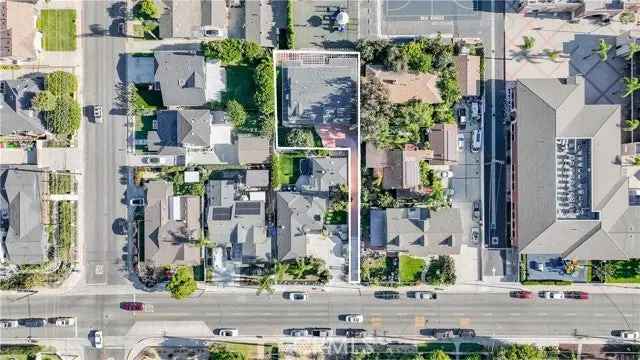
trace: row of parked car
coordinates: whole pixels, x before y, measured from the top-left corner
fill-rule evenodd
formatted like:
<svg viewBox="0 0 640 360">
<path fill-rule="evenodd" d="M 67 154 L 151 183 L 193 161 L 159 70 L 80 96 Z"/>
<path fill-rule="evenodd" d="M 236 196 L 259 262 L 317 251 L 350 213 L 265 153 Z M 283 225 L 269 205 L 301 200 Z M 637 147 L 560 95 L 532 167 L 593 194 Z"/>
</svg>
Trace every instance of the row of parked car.
<svg viewBox="0 0 640 360">
<path fill-rule="evenodd" d="M 539 298 L 554 300 L 568 299 L 572 299 L 585 300 L 589 299 L 589 293 L 582 291 L 541 291 L 537 294 Z M 511 292 L 511 297 L 523 299 L 532 299 L 536 296 L 533 292 L 525 290 L 521 290 L 517 291 Z"/>
<path fill-rule="evenodd" d="M 55 318 L 51 318 L 47 319 L 43 318 L 10 319 L 0 319 L 0 328 L 5 329 L 23 327 L 27 327 L 31 328 L 38 327 L 44 327 L 48 325 L 52 325 L 58 327 L 67 327 L 74 326 L 76 322 L 74 317 L 59 317 Z"/>
</svg>

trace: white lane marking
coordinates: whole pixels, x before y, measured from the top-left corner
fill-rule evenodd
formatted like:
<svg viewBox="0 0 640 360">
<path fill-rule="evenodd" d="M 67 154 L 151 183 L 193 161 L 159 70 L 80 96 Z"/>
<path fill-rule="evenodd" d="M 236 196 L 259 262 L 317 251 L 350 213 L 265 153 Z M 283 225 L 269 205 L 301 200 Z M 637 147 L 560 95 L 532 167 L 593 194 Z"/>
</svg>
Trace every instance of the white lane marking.
<svg viewBox="0 0 640 360">
<path fill-rule="evenodd" d="M 484 314 L 482 315 L 484 316 L 493 316 L 493 313 L 486 313 Z"/>
<path fill-rule="evenodd" d="M 539 316 L 546 316 L 549 314 L 545 313 L 538 313 Z"/>
<path fill-rule="evenodd" d="M 604 316 L 604 314 L 600 313 L 596 313 L 592 315 L 595 315 L 593 316 L 600 317 Z"/>
<path fill-rule="evenodd" d="M 567 313 L 566 316 L 576 316 L 576 314 L 574 313 Z"/>
<path fill-rule="evenodd" d="M 522 314 L 518 313 L 511 313 L 508 315 L 513 316 L 519 316 Z"/>
</svg>

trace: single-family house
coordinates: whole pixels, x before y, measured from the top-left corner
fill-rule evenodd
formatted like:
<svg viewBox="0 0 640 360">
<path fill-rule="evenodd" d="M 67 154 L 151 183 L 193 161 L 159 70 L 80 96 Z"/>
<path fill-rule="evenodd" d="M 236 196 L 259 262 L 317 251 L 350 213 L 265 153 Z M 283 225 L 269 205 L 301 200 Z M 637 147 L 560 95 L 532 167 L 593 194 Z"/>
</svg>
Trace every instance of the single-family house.
<svg viewBox="0 0 640 360">
<path fill-rule="evenodd" d="M 277 257 L 279 261 L 293 259 L 308 256 L 314 252 L 313 250 L 315 246 L 328 246 L 323 234 L 324 224 L 324 217 L 328 204 L 327 198 L 296 192 L 285 192 L 279 191 L 276 196 L 277 222 Z"/>
<path fill-rule="evenodd" d="M 434 150 L 418 149 L 413 146 L 407 146 L 407 148 L 402 150 L 398 149 L 387 150 L 379 149 L 373 143 L 367 142 L 365 150 L 365 163 L 367 168 L 373 168 L 375 177 L 382 177 L 382 187 L 387 190 L 398 189 L 415 189 L 420 187 L 420 161 L 429 161 L 434 158 Z"/>
<path fill-rule="evenodd" d="M 431 146 L 431 150 L 433 151 L 433 157 L 430 161 L 431 164 L 436 165 L 448 165 L 456 163 L 458 160 L 458 151 L 457 144 L 458 128 L 457 124 L 437 123 L 430 129 L 429 138 L 429 142 Z"/>
<path fill-rule="evenodd" d="M 162 13 L 159 20 L 159 30 L 160 38 L 164 39 L 175 38 L 201 38 L 205 37 L 218 38 L 222 38 L 226 37 L 228 24 L 228 12 L 226 0 L 162 0 Z"/>
<path fill-rule="evenodd" d="M 437 84 L 438 78 L 436 75 L 428 73 L 406 72 L 397 72 L 386 70 L 383 66 L 367 65 L 366 70 L 366 76 L 377 78 L 389 92 L 389 98 L 391 102 L 397 104 L 415 100 L 431 104 L 441 103 L 442 99 Z"/>
<path fill-rule="evenodd" d="M 311 192 L 325 192 L 335 190 L 338 186 L 347 184 L 348 161 L 346 157 L 310 157 L 300 161 L 300 176 L 296 182 L 296 186 L 300 191 Z"/>
<path fill-rule="evenodd" d="M 456 72 L 456 77 L 459 89 L 460 89 L 462 96 L 479 96 L 480 82 L 480 57 L 472 55 L 460 55 L 454 57 L 454 61 Z"/>
<path fill-rule="evenodd" d="M 36 138 L 46 136 L 46 131 L 38 114 L 32 107 L 32 101 L 37 94 L 43 90 L 44 82 L 44 78 L 40 76 L 31 76 L 13 80 L 3 80 L 0 85 L 3 89 L 3 92 L 0 104 L 0 135 L 7 137 L 17 136 L 18 137 L 26 136 Z"/>
<path fill-rule="evenodd" d="M 271 148 L 269 139 L 264 137 L 254 136 L 246 134 L 237 134 L 237 143 L 238 161 L 240 165 L 255 164 L 262 164 L 267 162 L 270 158 L 270 152 Z"/>
<path fill-rule="evenodd" d="M 42 35 L 37 29 L 36 25 L 38 14 L 37 1 L 13 0 L 4 0 L 0 2 L 0 59 L 27 60 L 35 60 L 42 50 L 41 44 Z"/>
</svg>

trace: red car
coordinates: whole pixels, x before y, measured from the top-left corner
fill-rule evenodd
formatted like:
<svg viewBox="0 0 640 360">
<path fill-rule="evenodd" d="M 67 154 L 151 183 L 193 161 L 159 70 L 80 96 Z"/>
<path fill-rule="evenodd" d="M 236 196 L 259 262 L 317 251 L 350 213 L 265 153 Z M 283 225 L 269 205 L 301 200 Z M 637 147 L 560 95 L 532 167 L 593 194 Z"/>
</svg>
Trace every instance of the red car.
<svg viewBox="0 0 640 360">
<path fill-rule="evenodd" d="M 567 297 L 574 299 L 584 300 L 589 299 L 589 295 L 587 292 L 581 291 L 570 291 L 572 292 L 567 292 Z"/>
<path fill-rule="evenodd" d="M 144 304 L 140 302 L 122 302 L 120 306 L 122 310 L 133 311 L 143 311 L 144 309 Z"/>
<path fill-rule="evenodd" d="M 513 297 L 523 299 L 531 299 L 535 296 L 534 295 L 531 291 L 527 291 L 524 290 L 520 291 L 514 291 L 512 294 Z"/>
</svg>

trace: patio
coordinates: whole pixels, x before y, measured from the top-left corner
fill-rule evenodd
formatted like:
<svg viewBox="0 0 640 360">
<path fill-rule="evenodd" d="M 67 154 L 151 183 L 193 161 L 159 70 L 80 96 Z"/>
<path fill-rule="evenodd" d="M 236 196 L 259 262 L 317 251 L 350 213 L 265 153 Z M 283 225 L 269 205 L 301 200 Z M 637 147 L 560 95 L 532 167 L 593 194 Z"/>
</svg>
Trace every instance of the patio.
<svg viewBox="0 0 640 360">
<path fill-rule="evenodd" d="M 528 275 L 527 280 L 553 280 L 577 282 L 587 282 L 587 267 L 582 263 L 577 267 L 576 271 L 571 274 L 565 272 L 565 261 L 557 255 L 527 255 L 527 269 Z"/>
<path fill-rule="evenodd" d="M 302 0 L 294 2 L 295 6 L 294 11 L 296 19 L 305 23 L 295 23 L 296 41 L 296 47 L 301 49 L 312 48 L 339 49 L 351 48 L 358 38 L 358 25 L 357 21 L 359 12 L 359 2 L 347 0 L 321 1 Z M 335 18 L 340 10 L 348 15 L 349 19 L 348 23 L 341 32 Z"/>
</svg>

